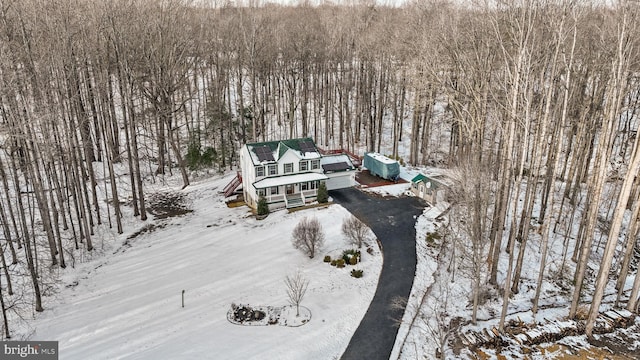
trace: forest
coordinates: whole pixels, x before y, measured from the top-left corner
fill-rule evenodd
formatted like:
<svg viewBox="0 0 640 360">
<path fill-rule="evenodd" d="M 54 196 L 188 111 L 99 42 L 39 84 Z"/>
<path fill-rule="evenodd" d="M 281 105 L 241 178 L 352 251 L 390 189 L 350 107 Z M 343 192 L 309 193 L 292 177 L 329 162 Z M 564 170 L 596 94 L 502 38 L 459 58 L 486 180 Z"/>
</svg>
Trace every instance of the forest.
<svg viewBox="0 0 640 360">
<path fill-rule="evenodd" d="M 131 208 L 137 222 L 147 220 L 147 186 L 175 173 L 186 188 L 195 172 L 207 168 L 222 172 L 236 169 L 239 149 L 246 142 L 310 136 L 322 147 L 386 152 L 412 166 L 438 166 L 456 171 L 454 213 L 462 219 L 457 229 L 473 265 L 473 322 L 483 287 L 497 288 L 504 304 L 501 327 L 511 296 L 521 290 L 527 243 L 533 237 L 542 255 L 531 308 L 536 313 L 543 284 L 566 276 L 572 284 L 568 316 L 575 317 L 580 304 L 589 304 L 587 334 L 591 334 L 606 288 L 616 286 L 616 303 L 636 313 L 639 295 L 640 161 L 637 108 L 639 97 L 639 3 L 627 0 L 611 3 L 565 0 L 528 0 L 461 3 L 443 0 L 412 1 L 397 7 L 381 6 L 369 1 L 283 6 L 267 3 L 238 6 L 231 2 L 211 5 L 184 0 L 1 0 L 0 7 L 0 243 L 1 250 L 0 297 L 5 338 L 11 337 L 10 322 L 42 311 L 64 269 L 91 257 L 97 240 L 107 232 L 123 233 L 131 219 L 124 219 L 123 207 Z M 563 242 L 562 263 L 547 264 L 548 243 L 556 238 Z M 506 274 L 499 272 L 499 262 L 508 262 Z"/>
</svg>

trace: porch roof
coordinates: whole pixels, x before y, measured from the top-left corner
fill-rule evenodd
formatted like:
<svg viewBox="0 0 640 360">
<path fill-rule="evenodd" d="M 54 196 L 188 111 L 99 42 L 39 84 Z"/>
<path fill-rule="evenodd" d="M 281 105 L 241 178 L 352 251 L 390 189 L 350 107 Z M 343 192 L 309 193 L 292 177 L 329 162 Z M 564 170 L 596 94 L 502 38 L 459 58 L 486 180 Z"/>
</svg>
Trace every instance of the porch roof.
<svg viewBox="0 0 640 360">
<path fill-rule="evenodd" d="M 253 183 L 254 188 L 259 189 L 285 185 L 292 184 L 314 181 L 325 180 L 329 178 L 325 175 L 320 173 L 312 172 L 297 174 L 282 176 L 265 178 Z"/>
</svg>

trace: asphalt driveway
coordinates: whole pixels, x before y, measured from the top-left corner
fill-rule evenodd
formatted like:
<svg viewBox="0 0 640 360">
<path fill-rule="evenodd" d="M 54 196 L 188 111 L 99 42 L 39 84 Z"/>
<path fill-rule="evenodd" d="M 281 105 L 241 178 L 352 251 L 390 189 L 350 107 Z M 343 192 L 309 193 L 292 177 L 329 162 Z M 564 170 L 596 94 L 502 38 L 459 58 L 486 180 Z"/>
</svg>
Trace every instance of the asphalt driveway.
<svg viewBox="0 0 640 360">
<path fill-rule="evenodd" d="M 413 197 L 399 198 L 383 198 L 367 194 L 353 188 L 329 191 L 334 201 L 345 208 L 371 228 L 381 243 L 384 257 L 382 270 L 374 298 L 342 357 L 343 360 L 382 359 L 389 359 L 398 330 L 396 319 L 401 319 L 404 311 L 391 309 L 390 305 L 393 298 L 398 297 L 408 298 L 414 279 L 416 264 L 415 227 L 416 218 L 422 213 L 424 206 L 421 201 Z"/>
</svg>

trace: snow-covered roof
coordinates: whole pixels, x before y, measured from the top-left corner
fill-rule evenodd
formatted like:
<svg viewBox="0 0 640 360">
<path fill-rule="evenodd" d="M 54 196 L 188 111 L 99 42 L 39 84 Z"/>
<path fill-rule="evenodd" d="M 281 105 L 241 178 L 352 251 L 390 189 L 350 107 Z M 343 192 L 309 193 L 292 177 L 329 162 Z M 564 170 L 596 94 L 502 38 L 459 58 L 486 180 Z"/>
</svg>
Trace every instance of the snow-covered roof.
<svg viewBox="0 0 640 360">
<path fill-rule="evenodd" d="M 255 143 L 250 143 L 246 144 L 249 154 L 254 165 L 267 164 L 276 162 L 287 153 L 290 152 L 296 155 L 300 160 L 319 159 L 321 156 L 315 144 L 311 138 L 300 138 L 298 139 L 292 139 Z"/>
<path fill-rule="evenodd" d="M 349 164 L 353 164 L 352 163 L 348 155 L 344 154 L 336 154 L 332 155 L 326 155 L 322 156 L 321 161 L 321 165 L 331 164 L 336 163 L 340 163 L 345 162 Z"/>
<path fill-rule="evenodd" d="M 372 152 L 364 154 L 382 163 L 386 164 L 390 164 L 397 163 L 397 161 L 389 158 L 385 156 L 378 153 Z"/>
<path fill-rule="evenodd" d="M 303 152 L 295 151 L 296 155 L 298 155 L 302 161 L 303 160 L 317 159 L 321 156 L 319 152 Z"/>
<path fill-rule="evenodd" d="M 321 166 L 325 173 L 332 172 L 343 171 L 354 170 L 355 168 L 351 160 L 348 155 L 344 154 L 335 154 L 331 155 L 323 155 L 320 161 Z"/>
<path fill-rule="evenodd" d="M 324 180 L 329 178 L 325 175 L 320 173 L 311 172 L 307 173 L 297 174 L 291 175 L 265 178 L 252 184 L 256 189 L 293 184 L 306 182 Z"/>
</svg>

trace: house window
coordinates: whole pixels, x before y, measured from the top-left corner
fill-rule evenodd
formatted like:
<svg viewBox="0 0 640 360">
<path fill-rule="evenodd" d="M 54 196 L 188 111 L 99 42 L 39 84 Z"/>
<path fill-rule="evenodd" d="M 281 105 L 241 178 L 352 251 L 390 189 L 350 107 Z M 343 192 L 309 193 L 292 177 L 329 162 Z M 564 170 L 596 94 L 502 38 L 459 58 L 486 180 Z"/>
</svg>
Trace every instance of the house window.
<svg viewBox="0 0 640 360">
<path fill-rule="evenodd" d="M 284 173 L 292 173 L 293 171 L 293 163 L 288 163 L 284 164 Z"/>
<path fill-rule="evenodd" d="M 258 197 L 266 196 L 266 192 L 265 189 L 257 189 L 257 193 Z"/>
<path fill-rule="evenodd" d="M 320 160 L 312 160 L 311 163 L 311 170 L 319 169 L 320 165 Z"/>
<path fill-rule="evenodd" d="M 303 182 L 305 183 L 300 183 L 300 189 L 301 191 L 308 190 L 309 188 L 309 183 L 307 182 Z"/>
<path fill-rule="evenodd" d="M 268 168 L 268 173 L 270 176 L 273 175 L 277 175 L 278 173 L 278 168 L 277 164 L 273 164 L 275 165 L 269 165 Z"/>
<path fill-rule="evenodd" d="M 300 161 L 299 166 L 301 172 L 304 171 L 308 171 L 308 161 Z"/>
<path fill-rule="evenodd" d="M 311 184 L 310 188 L 312 189 L 316 189 L 317 187 L 317 181 L 312 181 L 314 182 L 310 182 L 310 186 Z"/>
<path fill-rule="evenodd" d="M 264 169 L 264 167 L 262 166 L 256 166 L 255 169 L 256 175 L 257 177 L 261 177 L 265 176 Z"/>
<path fill-rule="evenodd" d="M 270 195 L 277 195 L 279 191 L 279 188 L 276 186 L 270 188 Z"/>
</svg>

